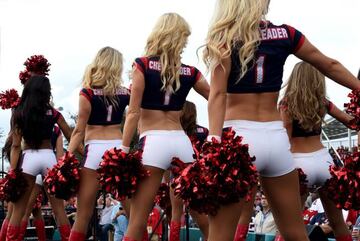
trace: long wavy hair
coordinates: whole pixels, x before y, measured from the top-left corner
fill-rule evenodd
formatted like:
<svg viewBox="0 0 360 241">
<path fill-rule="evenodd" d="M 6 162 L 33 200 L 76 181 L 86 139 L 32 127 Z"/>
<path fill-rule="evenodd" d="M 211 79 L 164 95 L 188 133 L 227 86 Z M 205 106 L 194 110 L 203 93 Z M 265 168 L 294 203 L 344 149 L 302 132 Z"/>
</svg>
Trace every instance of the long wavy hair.
<svg viewBox="0 0 360 241">
<path fill-rule="evenodd" d="M 123 64 L 123 55 L 117 50 L 111 47 L 105 47 L 100 49 L 92 63 L 88 65 L 86 69 L 83 77 L 82 86 L 85 88 L 102 88 L 104 95 L 104 100 L 107 105 L 111 104 L 117 107 L 116 92 L 118 88 L 120 88 L 123 82 L 122 78 Z"/>
<path fill-rule="evenodd" d="M 269 0 L 218 0 L 215 8 L 215 12 L 207 35 L 204 52 L 203 53 L 203 60 L 210 71 L 220 64 L 222 67 L 222 59 L 230 57 L 233 50 L 238 51 L 241 66 L 239 80 L 245 75 L 248 70 L 248 68 L 254 64 L 255 52 L 261 40 L 260 31 L 260 24 L 268 10 Z"/>
<path fill-rule="evenodd" d="M 191 135 L 195 134 L 196 130 L 197 122 L 197 114 L 196 107 L 194 103 L 189 101 L 186 101 L 184 104 L 182 111 L 182 116 L 181 114 L 180 121 L 182 126 L 187 135 Z"/>
<path fill-rule="evenodd" d="M 326 93 L 325 76 L 311 65 L 305 62 L 298 62 L 295 66 L 289 78 L 283 100 L 287 105 L 286 111 L 289 117 L 293 120 L 297 120 L 303 129 L 310 131 L 321 126 L 324 117 L 326 113 Z"/>
<path fill-rule="evenodd" d="M 159 18 L 149 37 L 148 37 L 145 49 L 145 56 L 150 57 L 158 56 L 160 58 L 161 70 L 162 90 L 171 93 L 176 92 L 180 87 L 181 54 L 187 42 L 188 37 L 191 33 L 189 26 L 185 19 L 178 14 L 174 13 L 166 13 Z"/>
<path fill-rule="evenodd" d="M 25 83 L 21 98 L 19 106 L 14 110 L 13 117 L 13 127 L 21 133 L 27 145 L 34 149 L 39 149 L 42 143 L 44 135 L 46 137 L 46 131 L 44 128 L 47 122 L 46 113 L 51 107 L 50 103 L 51 95 L 51 88 L 49 79 L 44 76 L 34 75 Z"/>
</svg>

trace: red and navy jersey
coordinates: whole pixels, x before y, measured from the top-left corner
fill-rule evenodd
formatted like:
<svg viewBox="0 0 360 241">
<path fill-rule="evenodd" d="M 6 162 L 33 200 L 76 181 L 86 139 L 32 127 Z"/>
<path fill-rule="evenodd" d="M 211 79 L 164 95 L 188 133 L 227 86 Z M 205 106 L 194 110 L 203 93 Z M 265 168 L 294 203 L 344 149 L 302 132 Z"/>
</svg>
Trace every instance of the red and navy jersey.
<svg viewBox="0 0 360 241">
<path fill-rule="evenodd" d="M 174 93 L 168 93 L 165 91 L 161 90 L 163 84 L 161 80 L 161 64 L 158 57 L 144 57 L 140 58 L 136 58 L 134 63 L 136 68 L 143 73 L 145 81 L 145 87 L 143 95 L 141 107 L 145 109 L 168 111 L 178 111 L 182 110 L 185 101 L 188 94 L 191 89 L 201 77 L 202 75 L 200 71 L 194 67 L 183 64 L 181 65 L 180 80 L 180 88 Z"/>
<path fill-rule="evenodd" d="M 241 67 L 238 50 L 241 45 L 236 43 L 232 50 L 231 57 L 232 64 L 231 71 L 228 80 L 227 93 L 251 93 L 274 92 L 278 92 L 282 86 L 283 67 L 288 56 L 297 52 L 304 42 L 305 38 L 302 33 L 290 26 L 284 24 L 279 26 L 277 26 L 269 22 L 263 22 L 260 30 L 261 39 L 260 43 L 255 52 L 255 57 L 256 59 L 249 64 L 247 73 L 239 80 Z"/>
<path fill-rule="evenodd" d="M 126 87 L 121 87 L 117 89 L 115 98 L 117 105 L 113 106 L 110 101 L 108 106 L 105 101 L 106 95 L 105 97 L 102 89 L 97 89 L 83 88 L 79 94 L 83 96 L 90 102 L 91 106 L 91 112 L 87 124 L 90 125 L 111 125 L 120 124 L 122 120 L 123 114 L 126 107 L 129 103 L 130 97 L 130 92 Z"/>
<path fill-rule="evenodd" d="M 60 128 L 56 125 L 54 125 L 53 131 L 51 137 L 51 144 L 53 148 L 54 151 L 56 151 L 56 144 L 58 137 L 62 135 Z"/>
<path fill-rule="evenodd" d="M 46 113 L 46 123 L 43 128 L 44 132 L 42 132 L 43 137 L 41 137 L 45 140 L 51 139 L 53 132 L 54 125 L 58 122 L 59 118 L 62 116 L 60 112 L 59 112 L 53 108 L 50 108 Z"/>
<path fill-rule="evenodd" d="M 194 148 L 198 151 L 200 151 L 200 150 L 208 135 L 209 131 L 208 129 L 199 125 L 196 125 L 195 133 L 194 134 L 189 136 L 190 139 Z"/>
</svg>

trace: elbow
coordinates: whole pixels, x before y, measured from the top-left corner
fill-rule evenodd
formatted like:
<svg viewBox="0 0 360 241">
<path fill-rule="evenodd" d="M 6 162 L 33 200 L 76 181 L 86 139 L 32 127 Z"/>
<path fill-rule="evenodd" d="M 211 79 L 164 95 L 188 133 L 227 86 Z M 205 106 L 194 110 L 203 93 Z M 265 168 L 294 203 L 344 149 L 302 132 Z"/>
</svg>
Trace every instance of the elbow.
<svg viewBox="0 0 360 241">
<path fill-rule="evenodd" d="M 327 58 L 329 59 L 323 64 L 319 66 L 318 67 L 319 70 L 326 75 L 330 75 L 337 70 L 339 65 L 341 65 L 339 61 L 331 58 Z"/>
<path fill-rule="evenodd" d="M 139 120 L 140 116 L 140 110 L 130 110 L 128 112 L 127 111 L 126 120 L 130 120 L 134 121 L 135 120 Z"/>
</svg>

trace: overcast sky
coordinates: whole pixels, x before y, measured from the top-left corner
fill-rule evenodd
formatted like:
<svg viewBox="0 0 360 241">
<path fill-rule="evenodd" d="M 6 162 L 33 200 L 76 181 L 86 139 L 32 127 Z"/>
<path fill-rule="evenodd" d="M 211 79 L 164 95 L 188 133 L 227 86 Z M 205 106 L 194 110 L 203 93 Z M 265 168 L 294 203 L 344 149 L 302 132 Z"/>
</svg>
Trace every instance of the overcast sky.
<svg viewBox="0 0 360 241">
<path fill-rule="evenodd" d="M 12 0 L 0 0 L 0 91 L 14 87 L 21 93 L 22 89 L 18 77 L 18 72 L 24 69 L 23 63 L 26 58 L 34 54 L 42 54 L 51 62 L 50 77 L 55 105 L 64 107 L 63 115 L 67 117 L 67 112 L 77 113 L 78 94 L 84 69 L 92 60 L 99 49 L 105 46 L 111 46 L 122 52 L 125 58 L 124 69 L 125 85 L 129 85 L 126 71 L 130 69 L 134 58 L 142 55 L 146 40 L 155 22 L 160 15 L 167 12 L 176 12 L 182 15 L 191 25 L 192 31 L 187 47 L 183 55 L 183 63 L 197 66 L 203 73 L 207 72 L 196 54 L 197 48 L 202 45 L 207 32 L 209 22 L 215 6 L 215 0 L 108 0 L 104 1 L 54 0 L 26 0 L 22 1 Z M 359 28 L 360 0 L 304 0 L 300 1 L 286 0 L 271 0 L 269 16 L 266 18 L 276 24 L 286 23 L 293 26 L 303 32 L 311 42 L 327 55 L 339 60 L 355 75 L 358 71 L 360 64 L 358 57 L 360 53 L 360 33 Z M 348 90 L 328 80 L 328 95 L 332 101 L 340 107 L 347 101 L 346 97 Z M 207 118 L 206 103 L 203 99 L 192 92 L 188 99 L 195 102 L 198 108 L 198 119 L 199 123 L 206 126 L 208 122 Z M 0 128 L 8 132 L 10 111 L 0 110 Z M 294 64 L 300 60 L 290 56 L 285 67 L 284 80 L 285 82 Z"/>
</svg>

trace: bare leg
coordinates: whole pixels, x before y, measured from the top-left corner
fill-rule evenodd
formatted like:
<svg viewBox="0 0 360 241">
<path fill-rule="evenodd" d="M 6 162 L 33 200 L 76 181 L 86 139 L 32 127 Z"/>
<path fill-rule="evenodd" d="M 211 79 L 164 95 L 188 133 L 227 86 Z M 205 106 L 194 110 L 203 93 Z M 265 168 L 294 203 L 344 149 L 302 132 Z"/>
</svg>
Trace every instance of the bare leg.
<svg viewBox="0 0 360 241">
<path fill-rule="evenodd" d="M 35 177 L 28 174 L 23 173 L 28 185 L 28 187 L 23 195 L 17 202 L 13 203 L 13 210 L 10 221 L 10 224 L 14 226 L 19 226 L 22 219 L 25 214 L 27 205 L 35 182 Z"/>
<path fill-rule="evenodd" d="M 33 188 L 28 202 L 26 208 L 25 214 L 22 219 L 23 221 L 27 221 L 31 214 L 33 210 L 33 207 L 36 201 L 37 197 L 41 190 L 42 186 L 35 184 Z"/>
<path fill-rule="evenodd" d="M 240 203 L 235 203 L 223 206 L 219 209 L 217 215 L 213 216 L 209 215 L 209 236 L 208 241 L 233 241 L 234 236 L 236 228 L 240 215 L 243 202 L 242 200 Z"/>
<path fill-rule="evenodd" d="M 190 210 L 190 214 L 195 221 L 199 227 L 199 228 L 205 239 L 206 240 L 207 240 L 209 232 L 209 223 L 207 215 L 203 214 L 201 214 L 193 210 Z"/>
<path fill-rule="evenodd" d="M 335 237 L 345 236 L 346 235 L 350 235 L 350 232 L 345 222 L 343 217 L 342 212 L 340 209 L 336 208 L 336 206 L 327 196 L 327 194 L 325 190 L 320 189 L 319 192 L 320 198 L 327 216 L 329 220 L 330 225 L 333 230 Z"/>
<path fill-rule="evenodd" d="M 302 241 L 309 240 L 307 236 L 305 228 L 302 217 L 301 208 L 301 204 L 299 192 L 299 187 L 298 174 L 296 170 L 295 170 L 290 173 L 282 176 L 276 177 L 262 177 L 260 178 L 263 189 L 271 207 L 274 218 L 278 228 L 281 234 L 286 241 Z"/>
<path fill-rule="evenodd" d="M 96 196 L 99 188 L 98 176 L 96 171 L 91 169 L 86 168 L 82 168 L 80 172 L 80 184 L 77 202 L 77 210 L 76 219 L 74 224 L 72 230 L 73 231 L 84 234 L 87 232 L 89 222 L 93 214 L 93 210 L 95 205 Z"/>
<path fill-rule="evenodd" d="M 146 166 L 144 167 L 151 172 L 150 176 L 144 179 L 139 185 L 138 189 L 135 194 L 131 200 L 130 216 L 129 221 L 129 225 L 126 233 L 126 237 L 136 240 L 141 240 L 143 236 L 144 230 L 146 229 L 147 221 L 148 216 L 152 209 L 155 196 L 157 192 L 160 185 L 164 170 L 154 167 Z"/>
</svg>

